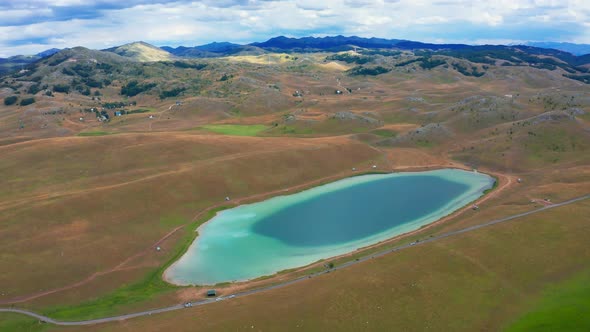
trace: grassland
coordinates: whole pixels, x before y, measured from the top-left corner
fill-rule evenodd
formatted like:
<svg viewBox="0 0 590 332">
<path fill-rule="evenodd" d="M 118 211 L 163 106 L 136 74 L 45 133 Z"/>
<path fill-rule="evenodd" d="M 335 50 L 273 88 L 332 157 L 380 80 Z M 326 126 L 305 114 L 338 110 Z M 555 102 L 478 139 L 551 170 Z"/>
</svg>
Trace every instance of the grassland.
<svg viewBox="0 0 590 332">
<path fill-rule="evenodd" d="M 255 136 L 266 129 L 268 127 L 264 125 L 244 125 L 222 124 L 211 124 L 200 127 L 206 130 L 216 133 L 227 135 L 242 136 Z"/>
<path fill-rule="evenodd" d="M 590 318 L 587 313 L 590 312 L 590 271 L 583 271 L 572 278 L 563 282 L 553 286 L 543 292 L 542 298 L 538 302 L 531 311 L 521 317 L 505 331 L 555 331 L 559 330 L 576 331 L 588 331 L 590 328 Z"/>
<path fill-rule="evenodd" d="M 584 242 L 590 231 L 583 218 L 590 210 L 590 203 L 583 202 L 487 229 L 399 252 L 281 289 L 192 309 L 119 323 L 99 325 L 88 330 L 113 331 L 123 329 L 153 331 L 168 329 L 190 331 L 196 326 L 203 330 L 239 330 L 253 327 L 259 330 L 338 330 L 347 331 L 370 330 L 403 330 L 412 331 L 441 328 L 454 331 L 499 330 L 536 307 L 537 300 L 543 297 L 555 282 L 568 284 L 568 275 L 585 275 L 584 263 L 590 256 Z M 582 281 L 581 276 L 572 283 L 574 290 Z M 527 236 L 533 232 L 541 236 L 533 238 Z"/>
<path fill-rule="evenodd" d="M 339 173 L 363 162 L 369 164 L 379 156 L 376 152 L 359 143 L 342 138 L 299 141 L 292 139 L 235 138 L 228 136 L 174 134 L 155 135 L 126 135 L 56 139 L 52 143 L 35 141 L 2 147 L 3 158 L 0 167 L 11 170 L 16 163 L 29 165 L 12 171 L 13 177 L 4 179 L 2 209 L 3 229 L 1 235 L 4 248 L 2 255 L 2 282 L 9 291 L 4 292 L 1 300 L 48 291 L 75 283 L 118 266 L 133 254 L 143 252 L 172 229 L 190 222 L 197 212 L 221 202 L 228 196 L 236 199 L 292 186 Z M 129 261 L 120 267 L 120 273 L 146 272 L 163 265 L 178 253 L 170 248 L 159 255 L 150 248 L 146 260 Z M 120 287 L 111 284 L 107 289 L 87 290 L 85 298 L 95 298 L 98 292 L 111 293 Z M 71 162 L 62 165 L 56 174 L 54 166 L 62 164 L 64 160 L 54 151 L 68 151 Z M 27 270 L 39 264 L 46 265 L 44 274 L 27 274 Z M 95 154 L 95 147 L 112 147 L 108 157 Z M 78 207 L 64 213 L 63 206 Z M 284 171 L 267 174 L 276 167 Z M 78 301 L 73 291 L 71 303 Z M 155 187 L 163 188 L 161 192 L 153 191 Z M 94 257 L 90 265 L 88 257 Z M 110 279 L 108 274 L 101 278 Z"/>
<path fill-rule="evenodd" d="M 79 122 L 86 109 L 102 106 L 100 101 L 77 93 L 34 96 L 38 102 L 29 107 L 0 105 L 0 172 L 6 175 L 0 181 L 0 302 L 21 299 L 15 305 L 65 319 L 82 319 L 159 307 L 202 297 L 202 288 L 168 286 L 160 279 L 162 271 L 189 245 L 204 209 L 223 206 L 226 195 L 236 201 L 352 174 L 351 169 L 368 170 L 374 163 L 383 171 L 417 170 L 436 167 L 474 167 L 514 180 L 509 187 L 480 206 L 479 211 L 467 211 L 447 221 L 380 248 L 411 241 L 539 207 L 543 198 L 560 201 L 587 193 L 590 177 L 589 99 L 586 85 L 566 79 L 555 72 L 525 67 L 492 67 L 484 78 L 466 77 L 444 66 L 428 71 L 417 68 L 398 68 L 377 77 L 350 76 L 343 72 L 349 66 L 339 62 L 324 63 L 325 54 L 284 55 L 246 56 L 201 61 L 205 68 L 177 68 L 167 63 L 112 65 L 120 69 L 110 86 L 98 89 L 104 102 L 118 102 L 151 112 L 124 115 L 102 123 L 90 116 Z M 564 325 L 564 319 L 582 328 L 587 321 L 566 308 L 587 306 L 585 282 L 588 274 L 589 203 L 579 203 L 480 231 L 400 252 L 282 289 L 202 307 L 124 322 L 95 326 L 94 330 L 218 330 L 442 330 L 465 331 Z M 168 88 L 186 88 L 176 104 L 149 91 L 129 98 L 119 95 L 130 76 Z M 21 316 L 0 314 L 0 330 L 61 330 Z M 64 77 L 49 75 L 54 67 L 41 67 L 42 83 L 63 84 Z M 274 282 L 310 271 L 291 271 L 275 278 L 266 278 L 259 283 Z M 253 286 L 233 283 L 218 287 L 222 293 Z M 547 309 L 557 313 L 554 321 L 543 321 Z M 340 264 L 355 255 L 331 261 Z M 153 250 L 156 242 L 163 251 Z"/>
</svg>

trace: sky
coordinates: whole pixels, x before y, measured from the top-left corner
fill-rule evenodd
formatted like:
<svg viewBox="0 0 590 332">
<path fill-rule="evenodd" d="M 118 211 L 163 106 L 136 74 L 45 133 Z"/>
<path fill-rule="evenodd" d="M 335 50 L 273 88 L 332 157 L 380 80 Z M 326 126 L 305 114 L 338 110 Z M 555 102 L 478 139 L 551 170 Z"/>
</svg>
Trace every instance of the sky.
<svg viewBox="0 0 590 332">
<path fill-rule="evenodd" d="M 34 54 L 47 49 L 80 46 L 96 49 L 102 49 L 140 40 L 159 46 L 194 46 L 216 41 L 243 43 L 262 41 L 281 35 L 292 37 L 338 35 L 403 39 L 437 43 L 506 44 L 530 41 L 552 41 L 590 44 L 590 0 L 491 0 L 487 1 L 445 0 L 426 1 L 422 0 L 233 0 L 168 1 L 156 0 L 0 0 L 0 57 L 22 54 Z"/>
</svg>

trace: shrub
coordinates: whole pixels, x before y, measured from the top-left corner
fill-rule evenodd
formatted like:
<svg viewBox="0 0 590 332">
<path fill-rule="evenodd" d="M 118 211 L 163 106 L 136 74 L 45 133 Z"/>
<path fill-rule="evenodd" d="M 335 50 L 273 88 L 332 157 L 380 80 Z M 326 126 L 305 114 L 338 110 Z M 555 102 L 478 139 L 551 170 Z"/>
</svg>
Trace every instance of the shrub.
<svg viewBox="0 0 590 332">
<path fill-rule="evenodd" d="M 362 75 L 367 76 L 375 76 L 389 72 L 391 70 L 380 66 L 370 68 L 359 66 L 348 70 L 349 75 L 356 76 Z"/>
<path fill-rule="evenodd" d="M 336 54 L 326 57 L 326 60 L 333 60 L 342 61 L 348 63 L 365 64 L 373 60 L 373 58 L 368 56 L 353 55 L 346 53 L 342 53 L 344 54 Z"/>
<path fill-rule="evenodd" d="M 186 88 L 174 88 L 170 90 L 165 90 L 161 92 L 159 96 L 161 100 L 169 97 L 175 97 L 186 90 Z"/>
<path fill-rule="evenodd" d="M 134 80 L 125 85 L 121 88 L 121 95 L 125 95 L 129 97 L 131 97 L 135 96 L 152 88 L 156 86 L 156 84 L 155 83 L 151 83 L 141 84 Z"/>
<path fill-rule="evenodd" d="M 25 106 L 35 103 L 35 99 L 31 97 L 32 98 L 26 98 L 21 100 L 20 104 L 21 106 Z"/>
<path fill-rule="evenodd" d="M 68 94 L 70 90 L 70 86 L 65 84 L 58 84 L 53 86 L 53 91 L 56 92 L 64 93 Z"/>
<path fill-rule="evenodd" d="M 200 70 L 206 67 L 208 65 L 204 64 L 196 63 L 192 63 L 180 61 L 175 61 L 171 64 L 175 67 L 187 69 L 190 68 Z"/>
<path fill-rule="evenodd" d="M 4 99 L 4 104 L 8 106 L 11 105 L 15 104 L 17 102 L 18 98 L 17 96 L 9 96 Z"/>
<path fill-rule="evenodd" d="M 426 70 L 429 70 L 436 67 L 446 63 L 446 61 L 438 59 L 433 59 L 435 60 L 428 58 L 424 58 L 420 64 L 421 67 Z"/>
<path fill-rule="evenodd" d="M 33 95 L 37 94 L 41 89 L 39 84 L 33 84 L 28 88 L 27 93 Z"/>
</svg>

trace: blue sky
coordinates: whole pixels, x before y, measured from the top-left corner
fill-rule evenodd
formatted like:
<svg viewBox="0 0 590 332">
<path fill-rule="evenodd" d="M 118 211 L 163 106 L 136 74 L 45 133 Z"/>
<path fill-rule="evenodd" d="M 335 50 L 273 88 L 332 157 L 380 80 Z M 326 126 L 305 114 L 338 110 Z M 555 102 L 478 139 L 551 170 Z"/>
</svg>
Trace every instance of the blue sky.
<svg viewBox="0 0 590 332">
<path fill-rule="evenodd" d="M 279 35 L 295 37 L 333 35 L 337 34 L 415 40 L 427 42 L 445 42 L 479 44 L 517 43 L 528 41 L 556 41 L 582 43 L 590 43 L 590 0 L 503 0 L 493 1 L 440 0 L 434 1 L 412 0 L 205 0 L 197 1 L 129 0 L 0 0 L 0 57 L 21 54 L 33 54 L 52 47 L 61 48 L 79 46 L 101 49 L 134 41 L 142 40 L 159 46 L 198 45 L 216 41 L 227 41 L 241 43 L 260 41 Z"/>
</svg>

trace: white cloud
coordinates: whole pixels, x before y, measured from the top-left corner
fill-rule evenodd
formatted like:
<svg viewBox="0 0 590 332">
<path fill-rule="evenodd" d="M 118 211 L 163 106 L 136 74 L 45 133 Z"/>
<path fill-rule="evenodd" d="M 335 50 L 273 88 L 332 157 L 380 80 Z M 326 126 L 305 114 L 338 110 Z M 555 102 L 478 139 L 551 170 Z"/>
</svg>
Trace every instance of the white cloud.
<svg viewBox="0 0 590 332">
<path fill-rule="evenodd" d="M 96 2 L 88 0 L 4 0 L 0 7 L 0 33 L 0 55 L 37 52 L 52 47 L 71 47 L 79 45 L 94 48 L 103 48 L 141 39 L 156 44 L 193 45 L 215 41 L 250 42 L 263 40 L 281 34 L 294 36 L 311 35 L 357 34 L 361 36 L 395 38 L 445 42 L 461 40 L 472 43 L 478 40 L 521 40 L 520 36 L 507 34 L 495 36 L 489 34 L 514 29 L 529 28 L 551 32 L 551 27 L 561 27 L 558 34 L 539 35 L 539 39 L 560 36 L 567 41 L 590 42 L 590 0 L 500 0 L 485 2 L 466 0 L 443 0 L 436 2 L 421 0 L 267 0 L 214 0 L 161 2 L 166 0 L 132 0 L 125 2 L 118 0 L 99 0 L 100 5 L 87 12 L 90 18 L 70 18 L 75 9 L 67 10 L 72 6 L 90 6 Z M 468 24 L 477 31 L 456 28 Z M 112 9 L 128 2 L 128 8 Z M 62 17 L 55 16 L 61 10 L 67 13 Z M 490 32 L 487 36 L 476 35 L 486 31 Z M 11 23 L 21 20 L 21 25 Z"/>
</svg>

